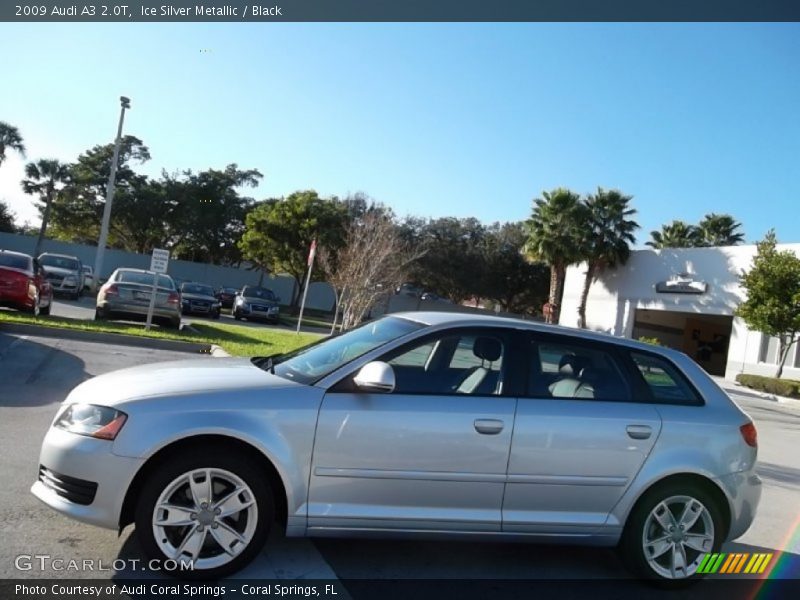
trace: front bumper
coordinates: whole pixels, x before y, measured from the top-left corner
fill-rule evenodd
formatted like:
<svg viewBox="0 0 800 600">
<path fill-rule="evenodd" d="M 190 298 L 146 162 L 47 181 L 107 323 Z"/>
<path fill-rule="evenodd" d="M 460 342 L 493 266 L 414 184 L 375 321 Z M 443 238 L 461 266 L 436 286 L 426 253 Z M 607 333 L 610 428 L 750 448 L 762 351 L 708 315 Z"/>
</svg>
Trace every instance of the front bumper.
<svg viewBox="0 0 800 600">
<path fill-rule="evenodd" d="M 280 307 L 270 307 L 264 310 L 251 308 L 253 307 L 240 306 L 236 309 L 241 316 L 252 319 L 261 319 L 277 321 L 280 315 Z"/>
<path fill-rule="evenodd" d="M 51 427 L 43 441 L 39 462 L 42 467 L 56 473 L 72 478 L 98 484 L 91 504 L 85 505 L 73 502 L 63 497 L 50 486 L 37 479 L 31 488 L 32 494 L 49 507 L 77 520 L 91 524 L 116 530 L 119 526 L 119 518 L 127 490 L 135 475 L 144 463 L 144 459 L 118 456 L 111 453 L 113 442 L 82 436 Z"/>
<path fill-rule="evenodd" d="M 717 482 L 725 491 L 729 501 L 731 516 L 731 521 L 728 533 L 727 540 L 733 540 L 743 535 L 750 527 L 755 517 L 762 493 L 762 482 L 754 469 L 748 471 L 733 473 L 717 478 Z"/>
</svg>

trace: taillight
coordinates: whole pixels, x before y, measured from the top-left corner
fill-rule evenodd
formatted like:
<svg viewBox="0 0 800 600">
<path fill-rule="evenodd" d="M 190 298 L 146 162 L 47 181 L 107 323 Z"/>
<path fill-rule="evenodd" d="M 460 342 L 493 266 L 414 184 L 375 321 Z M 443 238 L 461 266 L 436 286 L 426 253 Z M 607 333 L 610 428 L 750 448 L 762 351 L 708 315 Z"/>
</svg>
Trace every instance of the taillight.
<svg viewBox="0 0 800 600">
<path fill-rule="evenodd" d="M 104 294 L 107 296 L 119 296 L 119 290 L 117 285 L 116 284 L 112 284 L 105 288 Z"/>
<path fill-rule="evenodd" d="M 180 296 L 179 294 L 175 292 L 171 292 L 169 295 L 168 299 L 168 303 L 171 304 L 179 304 L 180 302 Z"/>
<path fill-rule="evenodd" d="M 757 431 L 754 423 L 750 422 L 745 424 L 740 427 L 740 431 L 744 440 L 746 444 L 752 447 L 757 448 Z"/>
</svg>

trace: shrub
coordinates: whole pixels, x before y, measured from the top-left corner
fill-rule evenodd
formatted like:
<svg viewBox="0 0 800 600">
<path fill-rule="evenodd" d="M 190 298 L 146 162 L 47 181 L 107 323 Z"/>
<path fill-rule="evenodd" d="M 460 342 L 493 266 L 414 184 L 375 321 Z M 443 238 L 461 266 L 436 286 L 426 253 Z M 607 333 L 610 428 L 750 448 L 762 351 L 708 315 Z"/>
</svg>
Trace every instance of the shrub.
<svg viewBox="0 0 800 600">
<path fill-rule="evenodd" d="M 640 336 L 638 339 L 638 341 L 658 346 L 662 346 L 664 345 L 658 338 L 654 337 Z"/>
<path fill-rule="evenodd" d="M 739 374 L 736 378 L 737 382 L 746 387 L 773 394 L 787 397 L 800 398 L 800 381 L 780 379 L 756 375 L 746 374 Z"/>
</svg>

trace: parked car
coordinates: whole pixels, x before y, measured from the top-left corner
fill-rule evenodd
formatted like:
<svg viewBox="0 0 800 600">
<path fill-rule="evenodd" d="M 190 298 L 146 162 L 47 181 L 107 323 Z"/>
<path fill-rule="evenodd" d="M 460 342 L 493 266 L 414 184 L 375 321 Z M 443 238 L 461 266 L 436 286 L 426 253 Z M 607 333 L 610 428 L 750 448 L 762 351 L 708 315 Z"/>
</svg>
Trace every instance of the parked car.
<svg viewBox="0 0 800 600">
<path fill-rule="evenodd" d="M 229 287 L 222 287 L 217 290 L 215 295 L 221 304 L 222 308 L 226 308 L 228 309 L 232 308 L 235 299 L 238 292 L 237 288 Z"/>
<path fill-rule="evenodd" d="M 94 279 L 93 267 L 88 265 L 83 265 L 84 280 L 84 284 L 83 289 L 88 290 L 93 293 L 96 288 L 96 283 Z"/>
<path fill-rule="evenodd" d="M 79 385 L 66 398 L 44 440 L 33 494 L 52 508 L 79 520 L 117 530 L 135 521 L 138 543 L 151 558 L 193 561 L 187 577 L 220 577 L 238 570 L 259 553 L 274 522 L 285 528 L 287 536 L 350 535 L 389 537 L 430 536 L 493 540 L 521 539 L 617 546 L 635 573 L 668 584 L 695 580 L 703 557 L 743 534 L 753 521 L 762 491 L 756 470 L 757 436 L 753 422 L 691 358 L 674 350 L 596 333 L 490 316 L 423 311 L 388 316 L 293 352 L 268 357 L 192 360 L 134 367 L 96 377 Z"/>
<path fill-rule="evenodd" d="M 238 294 L 234 302 L 232 313 L 235 320 L 239 320 L 245 318 L 249 320 L 265 320 L 278 323 L 279 318 L 279 299 L 271 289 L 256 286 L 245 286 Z"/>
<path fill-rule="evenodd" d="M 36 315 L 50 315 L 53 297 L 53 289 L 37 259 L 27 254 L 0 249 L 0 306 L 10 307 Z"/>
<path fill-rule="evenodd" d="M 181 314 L 197 314 L 209 316 L 213 319 L 218 319 L 220 316 L 220 310 L 221 306 L 219 300 L 215 297 L 213 288 L 208 284 L 187 282 L 182 284 L 180 288 L 181 300 Z"/>
<path fill-rule="evenodd" d="M 53 287 L 54 294 L 62 293 L 76 300 L 81 296 L 84 285 L 84 275 L 82 262 L 75 256 L 51 253 L 43 253 L 37 259 L 44 269 L 47 278 Z"/>
<path fill-rule="evenodd" d="M 407 282 L 402 284 L 395 289 L 395 294 L 399 294 L 406 295 L 412 297 L 419 298 L 423 293 L 423 289 L 416 285 L 417 284 Z"/>
<path fill-rule="evenodd" d="M 113 319 L 145 320 L 149 309 L 155 273 L 139 269 L 120 268 L 115 270 L 98 292 L 96 303 L 95 320 Z M 159 274 L 153 317 L 153 321 L 176 329 L 180 327 L 181 312 L 180 307 L 180 296 L 171 277 L 165 274 Z"/>
</svg>

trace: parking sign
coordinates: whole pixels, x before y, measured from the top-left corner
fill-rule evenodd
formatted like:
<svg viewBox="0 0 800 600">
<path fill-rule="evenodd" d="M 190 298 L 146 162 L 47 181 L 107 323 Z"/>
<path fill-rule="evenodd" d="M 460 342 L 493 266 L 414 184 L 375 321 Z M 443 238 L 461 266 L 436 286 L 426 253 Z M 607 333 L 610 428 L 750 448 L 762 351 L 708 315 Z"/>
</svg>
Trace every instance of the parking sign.
<svg viewBox="0 0 800 600">
<path fill-rule="evenodd" d="M 168 263 L 170 255 L 169 251 L 164 249 L 159 249 L 153 249 L 151 260 L 150 270 L 157 273 L 166 273 L 168 268 Z"/>
</svg>

